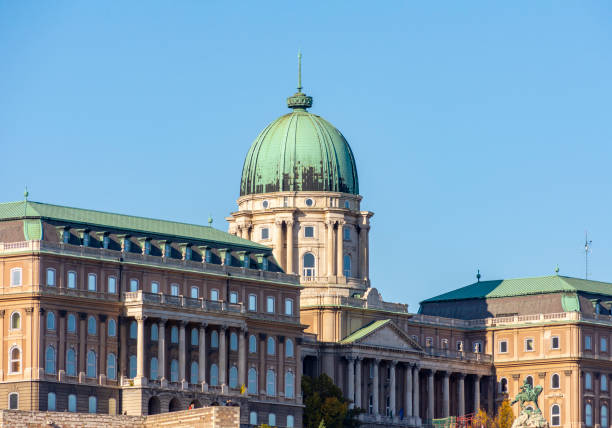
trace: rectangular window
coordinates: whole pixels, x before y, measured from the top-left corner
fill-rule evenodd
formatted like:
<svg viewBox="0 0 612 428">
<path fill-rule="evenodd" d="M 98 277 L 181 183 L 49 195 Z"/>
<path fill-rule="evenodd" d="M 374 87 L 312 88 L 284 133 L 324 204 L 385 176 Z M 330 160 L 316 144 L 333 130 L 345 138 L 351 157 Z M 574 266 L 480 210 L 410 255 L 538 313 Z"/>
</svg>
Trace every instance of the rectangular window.
<svg viewBox="0 0 612 428">
<path fill-rule="evenodd" d="M 159 282 L 153 281 L 151 283 L 151 293 L 159 293 Z"/>
<path fill-rule="evenodd" d="M 187 247 L 185 250 L 185 260 L 191 260 L 192 258 L 192 249 L 191 247 Z"/>
<path fill-rule="evenodd" d="M 12 410 L 18 410 L 19 406 L 19 394 L 14 392 L 9 394 L 9 409 Z"/>
<path fill-rule="evenodd" d="M 88 291 L 96 291 L 96 279 L 97 279 L 95 274 L 90 273 L 89 275 L 88 273 Z"/>
<path fill-rule="evenodd" d="M 113 293 L 113 294 L 117 292 L 116 282 L 116 278 L 113 276 L 109 276 L 107 282 L 107 287 L 108 293 Z"/>
<path fill-rule="evenodd" d="M 216 289 L 212 289 L 210 293 L 210 297 L 211 301 L 218 301 L 219 299 L 219 291 Z"/>
<path fill-rule="evenodd" d="M 551 339 L 551 349 L 559 349 L 560 347 L 559 337 L 557 336 L 553 336 Z"/>
<path fill-rule="evenodd" d="M 269 267 L 269 262 L 267 257 L 264 257 L 262 260 L 262 270 L 267 271 L 268 271 Z"/>
<path fill-rule="evenodd" d="M 235 304 L 239 303 L 238 302 L 238 293 L 234 291 L 230 292 L 230 303 Z"/>
<path fill-rule="evenodd" d="M 139 290 L 139 281 L 136 279 L 131 279 L 130 282 L 130 292 L 135 292 Z"/>
<path fill-rule="evenodd" d="M 75 289 L 76 287 L 76 281 L 77 277 L 76 272 L 72 271 L 71 271 L 69 272 L 68 273 L 68 288 Z"/>
<path fill-rule="evenodd" d="M 70 240 L 70 232 L 68 230 L 64 230 L 62 235 L 62 239 L 63 243 L 68 244 Z"/>
<path fill-rule="evenodd" d="M 274 313 L 274 305 L 275 301 L 274 297 L 270 296 L 267 297 L 266 306 L 266 311 L 269 313 Z"/>
<path fill-rule="evenodd" d="M 48 268 L 46 272 L 47 272 L 46 279 L 46 285 L 49 286 L 56 286 L 55 275 L 56 271 L 54 270 L 56 269 Z"/>
<path fill-rule="evenodd" d="M 253 294 L 251 294 L 249 295 L 248 304 L 248 310 L 251 311 L 257 311 L 257 296 Z"/>
<path fill-rule="evenodd" d="M 463 341 L 457 341 L 456 345 L 457 349 L 457 351 L 462 352 L 464 351 L 464 348 Z"/>
<path fill-rule="evenodd" d="M 351 235 L 350 230 L 351 229 L 345 228 L 343 230 L 343 239 L 346 241 L 350 241 L 351 239 Z"/>
<path fill-rule="evenodd" d="M 191 287 L 191 292 L 190 297 L 194 299 L 197 299 L 199 296 L 199 288 L 194 286 Z"/>
<path fill-rule="evenodd" d="M 243 258 L 243 267 L 246 268 L 250 268 L 250 259 L 249 255 L 244 255 Z"/>
<path fill-rule="evenodd" d="M 206 263 L 210 263 L 212 260 L 212 251 L 210 249 L 206 249 L 205 252 L 205 261 Z"/>
<path fill-rule="evenodd" d="M 267 228 L 262 228 L 261 231 L 261 238 L 262 240 L 266 240 L 269 239 L 269 229 Z"/>
<path fill-rule="evenodd" d="M 508 351 L 508 342 L 505 340 L 499 342 L 499 353 L 507 353 Z"/>
<path fill-rule="evenodd" d="M 482 351 L 482 343 L 478 341 L 473 343 L 473 352 L 477 353 L 481 353 Z"/>
<path fill-rule="evenodd" d="M 601 337 L 600 340 L 600 352 L 607 352 L 608 345 L 608 341 L 606 337 Z"/>
<path fill-rule="evenodd" d="M 82 245 L 86 247 L 89 247 L 90 239 L 90 235 L 87 233 L 86 232 L 83 236 Z"/>
<path fill-rule="evenodd" d="M 293 300 L 288 298 L 286 299 L 285 300 L 285 315 L 292 316 L 293 314 Z"/>
<path fill-rule="evenodd" d="M 232 257 L 230 252 L 228 250 L 225 255 L 225 260 L 224 264 L 228 266 L 230 266 L 231 265 Z"/>
<path fill-rule="evenodd" d="M 21 286 L 22 284 L 22 269 L 20 268 L 12 268 L 10 272 L 10 286 Z"/>
<path fill-rule="evenodd" d="M 149 255 L 151 251 L 151 241 L 147 239 L 147 240 L 144 241 L 144 253 L 145 255 Z"/>
<path fill-rule="evenodd" d="M 314 237 L 314 227 L 312 226 L 306 226 L 304 229 L 304 237 L 310 238 Z"/>
<path fill-rule="evenodd" d="M 530 338 L 526 338 L 528 339 L 525 339 L 525 351 L 528 352 L 534 351 L 534 339 Z"/>
<path fill-rule="evenodd" d="M 108 250 L 110 242 L 110 237 L 108 236 L 104 236 L 103 239 L 103 248 Z"/>
<path fill-rule="evenodd" d="M 179 294 L 179 285 L 177 284 L 171 284 L 170 291 L 171 295 L 174 296 L 178 296 Z"/>
<path fill-rule="evenodd" d="M 426 347 L 432 347 L 433 345 L 433 338 L 431 337 L 427 337 L 426 340 Z"/>
<path fill-rule="evenodd" d="M 591 337 L 590 335 L 586 335 L 585 338 L 585 342 L 584 346 L 585 350 L 591 350 L 592 348 Z"/>
</svg>

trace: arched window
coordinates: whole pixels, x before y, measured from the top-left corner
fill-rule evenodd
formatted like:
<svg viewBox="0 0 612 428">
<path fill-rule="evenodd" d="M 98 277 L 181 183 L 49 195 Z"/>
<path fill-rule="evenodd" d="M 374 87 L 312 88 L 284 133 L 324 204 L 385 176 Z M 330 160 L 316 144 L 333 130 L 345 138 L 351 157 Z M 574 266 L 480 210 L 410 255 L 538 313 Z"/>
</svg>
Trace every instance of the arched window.
<svg viewBox="0 0 612 428">
<path fill-rule="evenodd" d="M 171 331 L 171 343 L 178 343 L 178 329 L 176 326 L 172 326 Z"/>
<path fill-rule="evenodd" d="M 49 345 L 46 349 L 45 354 L 45 372 L 46 374 L 50 374 L 52 375 L 56 373 L 56 354 L 55 349 L 53 346 Z"/>
<path fill-rule="evenodd" d="M 213 386 L 218 386 L 218 377 L 219 373 L 217 364 L 212 364 L 210 370 L 210 385 Z"/>
<path fill-rule="evenodd" d="M 275 341 L 273 337 L 268 337 L 267 342 L 267 354 L 270 355 L 275 355 Z"/>
<path fill-rule="evenodd" d="M 90 350 L 87 354 L 87 359 L 86 376 L 89 378 L 96 378 L 96 355 L 94 351 Z"/>
<path fill-rule="evenodd" d="M 600 413 L 600 426 L 603 427 L 608 427 L 608 408 L 605 404 L 601 406 Z"/>
<path fill-rule="evenodd" d="M 285 343 L 286 358 L 290 358 L 294 357 L 294 347 L 293 342 L 291 339 L 287 339 Z"/>
<path fill-rule="evenodd" d="M 257 351 L 257 340 L 255 335 L 250 335 L 249 338 L 249 353 L 256 353 Z"/>
<path fill-rule="evenodd" d="M 68 314 L 67 321 L 67 329 L 68 333 L 75 333 L 76 331 L 76 318 L 74 314 Z M 109 326 L 109 333 L 110 331 L 110 324 Z"/>
<path fill-rule="evenodd" d="M 287 428 L 293 428 L 294 426 L 294 416 L 292 415 L 287 415 L 287 422 L 286 424 Z"/>
<path fill-rule="evenodd" d="M 587 403 L 585 407 L 585 422 L 586 426 L 590 427 L 593 426 L 593 422 L 592 405 L 589 403 Z"/>
<path fill-rule="evenodd" d="M 191 345 L 193 346 L 197 346 L 199 341 L 198 338 L 198 330 L 197 328 L 193 328 L 191 331 Z"/>
<path fill-rule="evenodd" d="M 129 358 L 129 370 L 128 377 L 132 379 L 136 377 L 137 371 L 137 359 L 136 355 L 130 355 Z"/>
<path fill-rule="evenodd" d="M 9 393 L 9 409 L 12 410 L 17 410 L 19 407 L 19 394 L 15 392 L 11 392 L 13 393 Z"/>
<path fill-rule="evenodd" d="M 19 312 L 13 312 L 11 315 L 11 329 L 13 330 L 17 330 L 21 328 L 21 317 Z"/>
<path fill-rule="evenodd" d="M 275 396 L 276 394 L 276 379 L 275 372 L 271 369 L 270 368 L 267 372 L 266 377 L 266 394 L 269 396 Z"/>
<path fill-rule="evenodd" d="M 153 323 L 151 326 L 151 341 L 158 341 L 159 331 L 158 332 L 158 327 L 156 323 Z"/>
<path fill-rule="evenodd" d="M 156 357 L 152 357 L 150 361 L 150 379 L 153 380 L 157 380 L 158 378 L 158 360 Z"/>
<path fill-rule="evenodd" d="M 214 329 L 211 333 L 211 348 L 218 348 L 219 344 L 219 339 L 218 332 L 215 330 Z"/>
<path fill-rule="evenodd" d="M 314 277 L 316 276 L 315 267 L 315 258 L 313 254 L 311 253 L 305 253 L 303 256 L 303 276 L 306 277 Z"/>
<path fill-rule="evenodd" d="M 193 384 L 198 384 L 199 372 L 199 367 L 198 362 L 194 361 L 192 361 L 190 369 L 190 383 Z"/>
<path fill-rule="evenodd" d="M 47 395 L 47 410 L 50 411 L 56 411 L 56 394 L 53 392 L 49 392 Z"/>
<path fill-rule="evenodd" d="M 47 273 L 46 278 L 46 285 L 49 286 L 54 286 L 56 285 L 55 276 L 55 269 L 51 268 L 48 268 L 46 272 Z"/>
<path fill-rule="evenodd" d="M 90 396 L 88 402 L 88 412 L 91 413 L 96 413 L 97 409 L 97 398 L 94 396 Z"/>
<path fill-rule="evenodd" d="M 601 391 L 608 391 L 608 379 L 607 374 L 602 374 L 600 378 L 600 387 Z"/>
<path fill-rule="evenodd" d="M 20 373 L 21 371 L 21 352 L 19 348 L 15 346 L 15 347 L 11 348 L 9 352 L 10 369 L 10 373 Z"/>
<path fill-rule="evenodd" d="M 90 273 L 89 275 L 88 273 L 88 291 L 96 291 L 97 287 L 96 282 L 97 279 L 95 274 Z"/>
<path fill-rule="evenodd" d="M 229 384 L 230 388 L 237 388 L 238 384 L 238 370 L 236 366 L 232 366 L 229 371 Z"/>
<path fill-rule="evenodd" d="M 47 330 L 55 330 L 55 314 L 52 312 L 48 312 L 47 315 Z"/>
<path fill-rule="evenodd" d="M 171 361 L 170 368 L 170 378 L 171 382 L 178 382 L 178 362 L 175 358 Z"/>
<path fill-rule="evenodd" d="M 210 300 L 213 301 L 218 301 L 219 299 L 219 291 L 216 289 L 212 289 L 210 292 Z"/>
<path fill-rule="evenodd" d="M 553 426 L 557 426 L 561 425 L 560 422 L 560 406 L 557 404 L 555 404 L 551 406 L 551 425 Z"/>
<path fill-rule="evenodd" d="M 88 334 L 91 335 L 95 335 L 97 331 L 96 320 L 93 316 L 90 316 L 88 320 Z"/>
<path fill-rule="evenodd" d="M 107 356 L 107 378 L 110 380 L 115 380 L 116 378 L 116 358 L 115 354 L 111 353 L 110 352 Z"/>
<path fill-rule="evenodd" d="M 249 424 L 252 425 L 257 425 L 258 422 L 256 421 L 258 420 L 256 411 L 251 411 L 249 415 Z"/>
<path fill-rule="evenodd" d="M 343 258 L 343 273 L 345 277 L 351 277 L 351 256 L 347 254 L 345 254 Z"/>
<path fill-rule="evenodd" d="M 551 380 L 551 388 L 556 389 L 560 388 L 560 379 L 559 375 L 555 373 L 555 374 L 552 375 Z"/>
<path fill-rule="evenodd" d="M 294 375 L 291 371 L 287 371 L 285 375 L 285 397 L 288 398 L 294 398 Z"/>
<path fill-rule="evenodd" d="M 130 325 L 129 334 L 129 338 L 132 339 L 137 339 L 137 322 L 135 321 L 131 321 Z"/>
<path fill-rule="evenodd" d="M 526 382 L 533 387 L 533 380 L 532 376 L 528 375 L 525 379 Z"/>
<path fill-rule="evenodd" d="M 503 393 L 507 393 L 508 391 L 508 382 L 506 378 L 502 378 L 500 381 L 500 392 Z"/>
<path fill-rule="evenodd" d="M 590 390 L 592 389 L 592 374 L 587 372 L 585 375 L 585 389 Z"/>
<path fill-rule="evenodd" d="M 236 333 L 232 332 L 230 335 L 230 351 L 237 351 L 238 349 L 238 337 Z"/>
<path fill-rule="evenodd" d="M 276 415 L 273 413 L 269 413 L 268 418 L 268 425 L 272 427 L 275 427 L 276 425 Z"/>
<path fill-rule="evenodd" d="M 108 322 L 108 336 L 111 337 L 116 337 L 116 322 L 115 320 L 111 318 Z"/>
<path fill-rule="evenodd" d="M 75 348 L 69 348 L 66 354 L 66 375 L 71 376 L 76 376 L 76 353 L 74 349 Z"/>
<path fill-rule="evenodd" d="M 68 411 L 71 412 L 76 412 L 77 408 L 76 394 L 69 394 L 68 397 Z"/>
<path fill-rule="evenodd" d="M 248 371 L 248 393 L 254 395 L 258 394 L 257 379 L 257 372 L 255 368 L 250 368 Z"/>
</svg>

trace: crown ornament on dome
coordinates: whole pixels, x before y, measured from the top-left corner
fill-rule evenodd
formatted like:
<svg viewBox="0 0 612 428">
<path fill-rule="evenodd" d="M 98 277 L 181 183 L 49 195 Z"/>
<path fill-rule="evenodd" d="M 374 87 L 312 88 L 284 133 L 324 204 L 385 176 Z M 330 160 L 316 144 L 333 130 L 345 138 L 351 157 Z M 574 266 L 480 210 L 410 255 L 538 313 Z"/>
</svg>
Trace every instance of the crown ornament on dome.
<svg viewBox="0 0 612 428">
<path fill-rule="evenodd" d="M 304 110 L 308 108 L 312 107 L 312 97 L 308 96 L 302 92 L 301 75 L 301 60 L 302 56 L 300 51 L 298 51 L 298 81 L 297 92 L 292 96 L 287 98 L 287 106 L 295 110 Z"/>
</svg>

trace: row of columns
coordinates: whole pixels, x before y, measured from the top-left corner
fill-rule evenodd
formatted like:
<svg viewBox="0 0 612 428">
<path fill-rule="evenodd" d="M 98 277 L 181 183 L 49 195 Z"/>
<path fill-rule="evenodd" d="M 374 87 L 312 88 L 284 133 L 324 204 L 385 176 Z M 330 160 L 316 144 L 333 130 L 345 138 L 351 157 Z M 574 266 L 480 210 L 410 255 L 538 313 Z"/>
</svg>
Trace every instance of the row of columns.
<svg viewBox="0 0 612 428">
<path fill-rule="evenodd" d="M 435 397 L 440 393 L 435 390 L 434 378 L 437 370 L 432 368 L 424 369 L 417 364 L 405 363 L 404 397 L 404 417 L 415 424 L 419 424 L 421 419 L 420 410 L 420 371 L 427 371 L 427 412 L 424 416 L 428 419 L 435 419 Z M 362 357 L 348 356 L 348 374 L 347 379 L 348 397 L 351 402 L 350 407 L 354 407 L 356 403 L 359 407 L 362 402 Z M 372 359 L 368 361 L 372 366 L 372 413 L 375 417 L 379 418 L 379 395 L 380 387 L 379 368 L 381 359 Z M 396 367 L 399 361 L 389 361 L 389 391 L 390 411 L 393 419 L 397 419 L 396 374 Z M 450 379 L 451 373 L 447 371 L 442 371 L 442 417 L 450 417 Z M 459 416 L 465 415 L 465 373 L 458 373 L 457 392 L 457 411 Z M 474 405 L 473 411 L 477 412 L 480 408 L 480 375 L 474 375 L 474 395 L 473 399 Z"/>
</svg>

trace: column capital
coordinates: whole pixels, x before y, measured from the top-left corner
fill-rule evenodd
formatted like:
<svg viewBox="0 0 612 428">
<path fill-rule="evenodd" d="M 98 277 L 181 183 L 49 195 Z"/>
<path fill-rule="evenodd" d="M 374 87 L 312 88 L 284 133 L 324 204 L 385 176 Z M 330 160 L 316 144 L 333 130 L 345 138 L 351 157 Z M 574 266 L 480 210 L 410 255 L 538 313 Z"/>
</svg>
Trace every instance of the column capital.
<svg viewBox="0 0 612 428">
<path fill-rule="evenodd" d="M 163 326 L 167 323 L 168 319 L 164 318 L 160 318 L 158 322 L 159 324 Z"/>
<path fill-rule="evenodd" d="M 374 358 L 373 360 L 377 366 L 378 365 L 379 365 L 382 360 L 381 358 Z"/>
<path fill-rule="evenodd" d="M 389 363 L 391 367 L 395 367 L 398 363 L 398 361 L 396 360 L 393 360 L 389 361 Z"/>
<path fill-rule="evenodd" d="M 292 227 L 294 224 L 295 223 L 293 219 L 288 219 L 286 220 L 285 221 L 285 222 L 287 226 L 288 227 Z"/>
<path fill-rule="evenodd" d="M 352 355 L 348 355 L 344 357 L 346 358 L 346 360 L 350 362 L 355 362 L 356 358 L 357 360 L 356 356 Z"/>
<path fill-rule="evenodd" d="M 147 317 L 146 316 L 142 314 L 139 314 L 133 317 L 139 322 L 143 322 Z"/>
<path fill-rule="evenodd" d="M 325 224 L 328 226 L 333 226 L 337 223 L 336 222 L 335 220 L 331 220 L 327 219 L 329 220 L 325 220 Z"/>
<path fill-rule="evenodd" d="M 443 376 L 446 380 L 446 378 L 450 378 L 451 373 L 449 371 L 445 371 L 443 372 Z"/>
<path fill-rule="evenodd" d="M 0 317 L 4 317 L 5 313 L 5 310 L 4 309 L 0 309 Z"/>
<path fill-rule="evenodd" d="M 179 320 L 178 323 L 180 328 L 185 328 L 185 327 L 188 323 L 187 321 L 183 320 Z"/>
<path fill-rule="evenodd" d="M 459 379 L 463 379 L 467 376 L 465 375 L 467 374 L 460 372 L 456 374 Z"/>
<path fill-rule="evenodd" d="M 37 311 L 37 312 L 41 314 L 41 315 L 45 313 L 46 310 L 44 308 L 40 307 L 39 307 Z"/>
<path fill-rule="evenodd" d="M 248 326 L 244 325 L 241 325 L 240 328 L 240 332 L 243 334 L 248 334 Z"/>
<path fill-rule="evenodd" d="M 337 222 L 338 226 L 344 226 L 346 223 L 346 221 L 342 219 L 343 220 L 338 220 Z"/>
<path fill-rule="evenodd" d="M 200 324 L 200 328 L 205 330 L 208 326 L 208 323 L 207 322 L 203 322 Z"/>
<path fill-rule="evenodd" d="M 224 324 L 223 324 L 219 326 L 220 333 L 222 330 L 222 332 L 226 332 L 228 329 L 228 325 Z"/>
<path fill-rule="evenodd" d="M 274 220 L 275 225 L 280 226 L 282 226 L 283 222 L 283 220 L 281 219 L 275 219 L 275 222 Z"/>
</svg>

